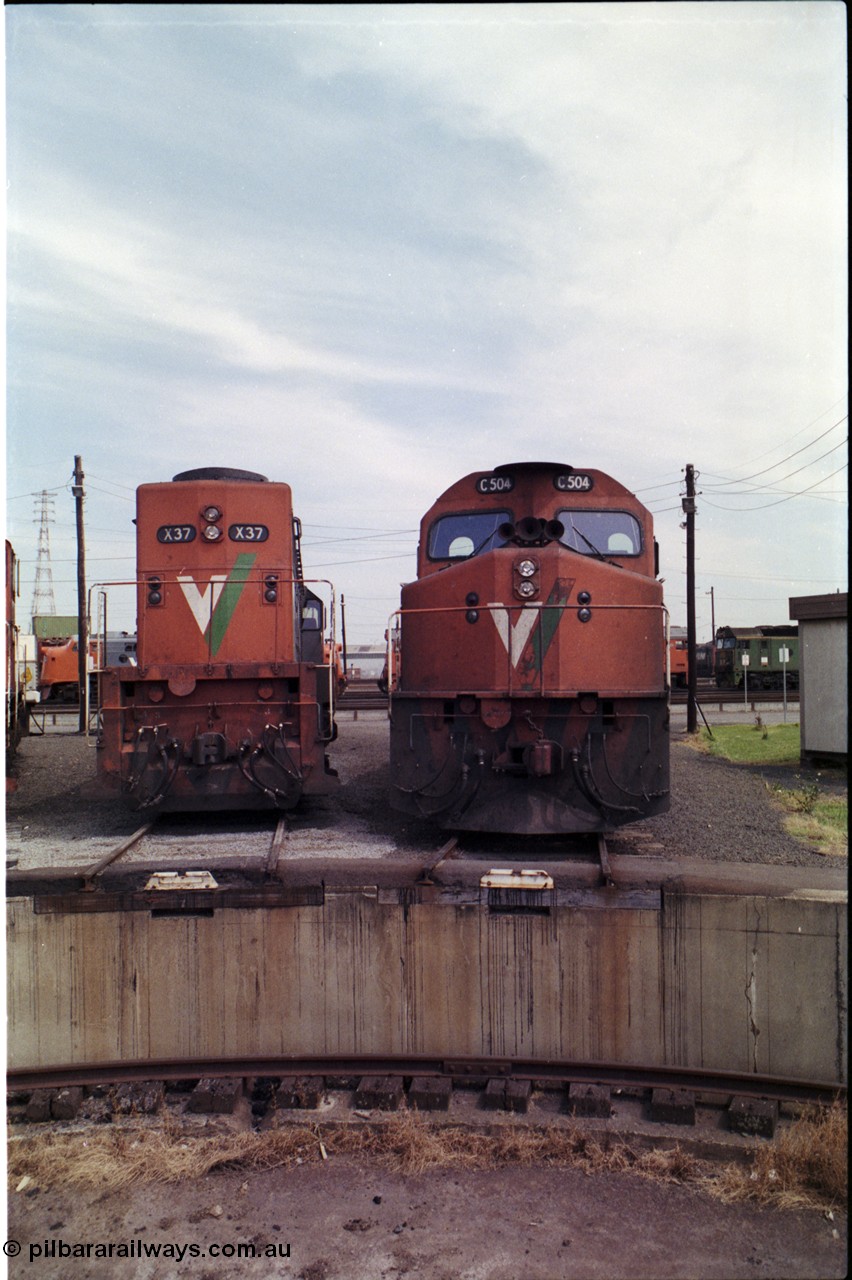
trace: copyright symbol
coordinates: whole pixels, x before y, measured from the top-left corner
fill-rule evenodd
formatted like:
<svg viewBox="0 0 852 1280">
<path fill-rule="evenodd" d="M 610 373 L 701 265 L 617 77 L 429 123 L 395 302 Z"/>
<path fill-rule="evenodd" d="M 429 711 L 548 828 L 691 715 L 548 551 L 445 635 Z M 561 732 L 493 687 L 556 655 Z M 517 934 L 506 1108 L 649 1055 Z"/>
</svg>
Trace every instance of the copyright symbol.
<svg viewBox="0 0 852 1280">
<path fill-rule="evenodd" d="M 3 1251 L 7 1256 L 11 1257 L 19 1255 L 22 1247 L 18 1241 L 14 1240 L 9 1240 L 3 1244 Z"/>
</svg>

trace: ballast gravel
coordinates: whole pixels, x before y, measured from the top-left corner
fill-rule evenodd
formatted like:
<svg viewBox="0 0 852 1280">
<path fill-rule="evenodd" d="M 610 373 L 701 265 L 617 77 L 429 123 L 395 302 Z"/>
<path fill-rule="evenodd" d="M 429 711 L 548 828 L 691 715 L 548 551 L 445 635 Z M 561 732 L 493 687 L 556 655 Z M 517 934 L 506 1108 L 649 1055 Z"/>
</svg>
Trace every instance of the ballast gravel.
<svg viewBox="0 0 852 1280">
<path fill-rule="evenodd" d="M 705 754 L 675 731 L 671 751 L 671 807 L 669 813 L 621 828 L 607 838 L 611 852 L 639 856 L 808 867 L 845 866 L 845 858 L 828 857 L 785 833 L 783 810 L 774 795 L 774 787 L 797 789 L 816 784 L 824 794 L 846 794 L 847 771 L 798 766 L 785 769 L 732 765 Z M 90 865 L 141 826 L 148 816 L 128 811 L 118 800 L 87 800 L 83 790 L 95 778 L 95 742 L 73 732 L 51 732 L 23 740 L 13 768 L 12 790 L 7 783 L 7 854 L 20 869 L 54 865 Z M 388 726 L 384 712 L 342 712 L 338 716 L 339 736 L 329 753 L 341 786 L 330 796 L 304 800 L 291 816 L 290 852 L 304 858 L 334 856 L 383 859 L 432 852 L 448 835 L 426 820 L 414 820 L 389 809 Z M 266 849 L 277 817 L 273 814 L 179 816 L 169 819 L 188 844 L 238 841 L 247 853 Z M 123 859 L 133 861 L 132 850 Z"/>
</svg>

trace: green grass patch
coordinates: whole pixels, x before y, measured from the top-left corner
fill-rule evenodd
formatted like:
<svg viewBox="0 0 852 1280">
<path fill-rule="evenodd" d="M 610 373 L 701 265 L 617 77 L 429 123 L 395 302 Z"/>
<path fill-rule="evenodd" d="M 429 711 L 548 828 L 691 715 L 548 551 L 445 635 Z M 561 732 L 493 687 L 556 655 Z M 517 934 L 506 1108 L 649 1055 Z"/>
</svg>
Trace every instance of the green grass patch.
<svg viewBox="0 0 852 1280">
<path fill-rule="evenodd" d="M 819 798 L 817 785 L 799 790 L 774 788 L 773 792 L 789 815 L 784 824 L 788 834 L 826 855 L 846 856 L 848 849 L 848 800 L 838 798 Z"/>
<path fill-rule="evenodd" d="M 800 757 L 800 729 L 798 724 L 765 725 L 758 721 L 751 726 L 735 725 L 721 725 L 712 728 L 712 736 L 704 727 L 699 736 L 699 745 L 710 754 L 735 763 L 776 765 L 787 764 L 798 764 Z"/>
<path fill-rule="evenodd" d="M 819 781 L 805 782 L 796 776 L 797 785 L 786 787 L 775 784 L 769 787 L 774 798 L 785 812 L 784 827 L 789 835 L 819 853 L 836 856 L 847 856 L 848 800 L 844 797 L 822 795 Z M 765 726 L 758 717 L 753 725 L 722 725 L 712 728 L 712 737 L 705 726 L 692 741 L 700 749 L 712 755 L 736 764 L 797 767 L 800 762 L 800 728 L 798 724 Z"/>
</svg>

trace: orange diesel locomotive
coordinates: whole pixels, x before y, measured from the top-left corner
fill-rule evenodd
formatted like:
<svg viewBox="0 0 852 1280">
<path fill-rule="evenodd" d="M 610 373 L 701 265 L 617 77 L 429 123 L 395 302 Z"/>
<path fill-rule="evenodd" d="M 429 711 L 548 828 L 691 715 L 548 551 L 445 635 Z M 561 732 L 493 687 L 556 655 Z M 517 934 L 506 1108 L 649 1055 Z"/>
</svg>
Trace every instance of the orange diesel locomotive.
<svg viewBox="0 0 852 1280">
<path fill-rule="evenodd" d="M 303 581 L 299 521 L 293 517 L 290 487 L 252 472 L 204 467 L 179 474 L 169 483 L 147 484 L 137 489 L 137 666 L 108 668 L 101 676 L 98 770 L 101 781 L 135 808 L 155 811 L 292 808 L 303 794 L 327 793 L 337 781 L 324 752 L 333 735 L 333 680 L 324 652 L 325 609 L 321 599 Z"/>
<path fill-rule="evenodd" d="M 401 608 L 390 631 L 391 804 L 403 812 L 434 818 L 444 828 L 525 834 L 601 832 L 669 809 L 669 712 L 666 679 L 666 624 L 651 514 L 625 487 L 601 472 L 554 464 L 527 462 L 469 475 L 450 487 L 422 518 L 417 579 L 402 587 Z"/>
</svg>

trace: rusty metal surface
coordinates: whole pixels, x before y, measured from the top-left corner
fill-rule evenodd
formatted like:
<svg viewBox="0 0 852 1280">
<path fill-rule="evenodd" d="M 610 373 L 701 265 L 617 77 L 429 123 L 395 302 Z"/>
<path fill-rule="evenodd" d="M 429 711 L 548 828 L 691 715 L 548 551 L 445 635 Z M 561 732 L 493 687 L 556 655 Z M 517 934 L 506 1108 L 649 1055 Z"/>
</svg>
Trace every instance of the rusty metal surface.
<svg viewBox="0 0 852 1280">
<path fill-rule="evenodd" d="M 219 887 L 214 889 L 156 890 L 77 892 L 40 895 L 34 899 L 34 912 L 38 915 L 55 915 L 109 913 L 146 912 L 156 917 L 205 915 L 210 916 L 217 910 L 247 910 L 323 906 L 324 894 L 322 885 L 289 887 L 279 883 L 259 886 Z"/>
</svg>

